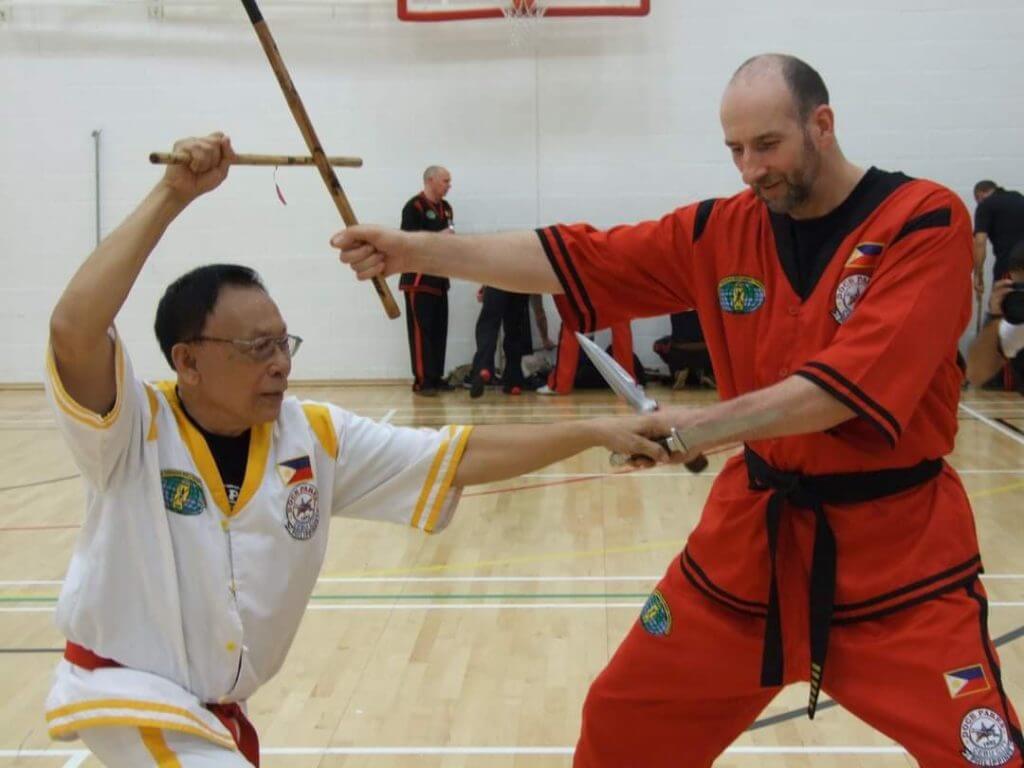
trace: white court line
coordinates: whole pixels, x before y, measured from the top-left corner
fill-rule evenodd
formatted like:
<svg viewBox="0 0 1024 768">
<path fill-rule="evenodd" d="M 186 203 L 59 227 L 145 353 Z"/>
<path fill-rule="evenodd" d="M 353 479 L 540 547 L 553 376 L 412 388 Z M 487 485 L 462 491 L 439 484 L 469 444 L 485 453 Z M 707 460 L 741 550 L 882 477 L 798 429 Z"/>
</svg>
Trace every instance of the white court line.
<svg viewBox="0 0 1024 768">
<path fill-rule="evenodd" d="M 528 609 L 553 610 L 564 609 L 638 609 L 644 605 L 643 601 L 615 603 L 595 601 L 585 603 L 477 603 L 401 604 L 392 603 L 351 605 L 347 604 L 310 604 L 307 610 L 333 611 L 372 610 L 451 610 Z M 987 605 L 991 608 L 1024 608 L 1024 601 L 990 601 Z"/>
<path fill-rule="evenodd" d="M 659 471 L 631 472 L 581 473 L 534 473 L 518 476 L 525 479 L 545 479 L 549 480 L 568 479 L 585 479 L 589 478 L 647 480 L 666 478 L 696 478 L 693 472 L 681 471 L 657 470 Z M 1024 468 L 1010 469 L 961 469 L 954 467 L 955 471 L 960 475 L 1024 475 Z M 720 473 L 716 471 L 705 471 L 700 473 L 699 478 L 710 479 L 717 477 Z M 386 414 L 382 419 L 381 423 L 388 423 Z M 42 482 L 55 482 L 51 480 Z"/>
<path fill-rule="evenodd" d="M 468 747 L 450 746 L 384 747 L 305 747 L 261 748 L 261 755 L 270 756 L 571 756 L 575 747 L 567 746 L 539 747 L 517 746 Z M 900 755 L 907 753 L 902 747 L 896 746 L 734 746 L 726 749 L 724 753 L 735 755 L 857 755 L 861 756 Z M 80 765 L 90 754 L 83 750 L 30 750 L 2 749 L 0 757 L 21 758 L 33 758 L 71 757 L 65 767 Z"/>
<path fill-rule="evenodd" d="M 424 747 L 415 747 L 270 748 L 261 750 L 262 755 L 311 755 L 408 756 L 441 756 L 450 755 L 473 756 L 527 755 L 538 756 L 573 755 L 574 747 Z M 905 754 L 905 750 L 898 746 L 875 747 L 845 746 L 737 746 L 725 749 L 728 754 L 755 755 L 874 755 Z"/>
<path fill-rule="evenodd" d="M 980 406 L 979 410 L 984 412 L 987 415 L 999 414 L 1002 415 L 1008 415 L 1014 417 L 1019 417 L 1024 416 L 1024 410 L 1019 406 L 1006 406 L 996 405 L 995 407 L 987 406 Z"/>
<path fill-rule="evenodd" d="M 511 584 L 534 583 L 556 584 L 618 582 L 655 582 L 661 579 L 663 574 L 654 574 L 647 575 L 593 575 L 593 577 L 574 577 L 570 575 L 508 575 L 508 577 L 322 577 L 316 580 L 316 584 Z M 60 581 L 10 581 L 0 581 L 0 587 L 19 587 L 58 586 L 64 583 Z M 985 581 L 1018 581 L 1024 579 L 1024 573 L 982 573 L 981 578 Z"/>
<path fill-rule="evenodd" d="M 595 600 L 590 602 L 572 603 L 532 603 L 528 602 L 516 603 L 489 602 L 485 603 L 430 603 L 422 604 L 404 603 L 334 604 L 310 604 L 307 609 L 313 611 L 396 610 L 401 611 L 426 610 L 493 610 L 497 609 L 526 610 L 533 609 L 544 610 L 567 609 L 574 610 L 639 609 L 644 605 L 643 601 L 612 603 Z"/>
<path fill-rule="evenodd" d="M 464 584 L 479 583 L 554 583 L 655 582 L 661 579 L 663 575 L 561 576 L 556 575 L 540 576 L 475 576 L 453 577 L 422 577 L 416 576 L 394 577 L 322 577 L 316 580 L 320 584 L 425 584 L 458 583 Z M 0 587 L 18 587 L 42 585 L 51 586 L 63 585 L 61 580 L 1 580 Z M 1024 580 L 1024 574 L 996 574 L 986 573 L 981 575 L 981 580 Z"/>
<path fill-rule="evenodd" d="M 89 752 L 82 752 L 69 758 L 61 768 L 79 768 L 89 757 Z"/>
<path fill-rule="evenodd" d="M 1024 445 L 1024 436 L 983 415 L 977 411 L 960 402 L 959 407 L 978 420 L 1013 440 L 1019 444 Z"/>
<path fill-rule="evenodd" d="M 534 582 L 558 583 L 579 582 L 638 582 L 659 580 L 660 576 L 509 576 L 495 576 L 435 577 L 320 577 L 317 583 L 424 583 L 511 583 Z"/>
<path fill-rule="evenodd" d="M 615 582 L 652 582 L 660 580 L 664 574 L 659 575 L 587 576 L 499 576 L 476 577 L 472 576 L 460 577 L 321 577 L 317 583 L 411 583 L 415 584 L 438 583 L 588 583 Z M 1024 580 L 1024 574 L 986 574 L 981 574 L 982 580 Z M 0 586 L 6 583 L 14 584 L 18 582 L 0 582 Z"/>
<path fill-rule="evenodd" d="M 380 419 L 380 423 L 389 423 L 396 413 L 396 409 L 392 408 Z"/>
<path fill-rule="evenodd" d="M 533 479 L 570 479 L 601 478 L 615 479 L 619 478 L 648 479 L 686 477 L 694 477 L 693 472 L 685 471 L 657 470 L 656 471 L 592 473 L 537 473 L 525 474 L 518 477 Z M 1024 474 L 1024 468 L 1006 469 L 964 469 L 952 467 L 959 475 L 1007 475 Z M 721 473 L 704 471 L 699 474 L 703 477 L 714 477 Z"/>
<path fill-rule="evenodd" d="M 55 610 L 55 606 L 25 606 L 21 607 L 0 607 L 0 613 L 51 613 Z"/>
<path fill-rule="evenodd" d="M 484 610 L 578 610 L 639 609 L 645 604 L 641 601 L 633 602 L 611 603 L 595 600 L 590 602 L 576 603 L 563 602 L 551 603 L 532 603 L 527 601 L 514 603 L 491 602 L 481 603 L 393 603 L 389 602 L 350 604 L 309 604 L 306 611 L 331 612 L 406 611 L 461 611 Z M 0 607 L 0 613 L 33 613 L 54 612 L 55 606 L 37 606 L 15 607 Z M 1010 602 L 988 602 L 989 608 L 1024 608 L 1024 600 Z"/>
<path fill-rule="evenodd" d="M 961 475 L 1003 475 L 1024 474 L 1024 469 L 959 469 L 954 467 L 954 470 Z"/>
</svg>

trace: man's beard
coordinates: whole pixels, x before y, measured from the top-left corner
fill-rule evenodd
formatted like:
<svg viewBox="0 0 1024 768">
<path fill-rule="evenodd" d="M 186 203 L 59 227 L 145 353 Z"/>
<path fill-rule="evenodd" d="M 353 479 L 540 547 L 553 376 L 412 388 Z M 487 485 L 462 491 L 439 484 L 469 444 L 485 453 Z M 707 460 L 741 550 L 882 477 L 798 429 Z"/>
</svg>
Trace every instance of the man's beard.
<svg viewBox="0 0 1024 768">
<path fill-rule="evenodd" d="M 809 199 L 811 192 L 811 186 L 806 180 L 802 173 L 798 172 L 787 176 L 775 182 L 785 185 L 784 194 L 778 198 L 768 198 L 762 191 L 762 185 L 755 185 L 754 190 L 755 194 L 765 203 L 772 212 L 780 214 L 788 214 L 795 208 L 801 205 Z"/>
<path fill-rule="evenodd" d="M 780 197 L 770 199 L 764 194 L 763 189 L 766 185 L 762 182 L 751 186 L 759 199 L 765 203 L 772 212 L 780 214 L 788 214 L 809 200 L 812 193 L 812 188 L 817 177 L 820 166 L 820 157 L 807 136 L 805 143 L 804 163 L 801 168 L 791 173 L 772 180 L 772 184 L 784 184 L 784 194 Z"/>
</svg>

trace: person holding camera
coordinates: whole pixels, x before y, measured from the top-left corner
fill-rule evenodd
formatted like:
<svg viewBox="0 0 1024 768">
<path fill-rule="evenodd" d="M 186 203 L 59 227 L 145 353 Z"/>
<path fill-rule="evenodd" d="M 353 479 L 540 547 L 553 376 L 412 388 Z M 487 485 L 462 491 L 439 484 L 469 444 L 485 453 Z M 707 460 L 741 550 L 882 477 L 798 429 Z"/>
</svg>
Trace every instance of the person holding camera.
<svg viewBox="0 0 1024 768">
<path fill-rule="evenodd" d="M 974 275 L 975 291 L 979 297 L 984 294 L 984 264 L 987 253 L 987 243 L 991 241 L 994 253 L 993 282 L 1005 278 L 1008 271 L 1008 257 L 1015 244 L 1024 240 L 1024 197 L 1020 192 L 1004 189 L 990 179 L 977 182 L 974 188 L 974 197 L 977 204 L 974 229 Z"/>
<path fill-rule="evenodd" d="M 1014 372 L 1018 387 L 1024 395 L 1024 313 L 1024 241 L 1020 241 L 1011 251 L 1007 261 L 1007 276 L 995 282 L 992 290 L 985 324 L 968 351 L 967 366 L 967 379 L 973 386 L 979 387 L 994 376 L 1005 363 L 1009 362 Z"/>
</svg>

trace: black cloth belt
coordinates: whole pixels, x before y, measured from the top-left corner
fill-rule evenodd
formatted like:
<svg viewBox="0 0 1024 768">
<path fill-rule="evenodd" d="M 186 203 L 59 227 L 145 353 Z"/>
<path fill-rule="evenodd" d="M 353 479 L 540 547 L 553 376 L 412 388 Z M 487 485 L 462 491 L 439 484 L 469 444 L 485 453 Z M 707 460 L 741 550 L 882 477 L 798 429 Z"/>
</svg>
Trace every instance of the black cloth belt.
<svg viewBox="0 0 1024 768">
<path fill-rule="evenodd" d="M 767 507 L 766 524 L 771 572 L 762 661 L 761 685 L 767 687 L 779 686 L 783 684 L 784 658 L 776 569 L 777 542 L 780 520 L 785 504 L 815 512 L 815 526 L 809 594 L 810 663 L 810 693 L 807 715 L 813 720 L 819 696 L 827 650 L 834 603 L 837 563 L 836 539 L 823 507 L 827 505 L 853 504 L 874 500 L 902 492 L 931 480 L 942 470 L 942 459 L 925 460 L 914 466 L 863 472 L 817 475 L 806 475 L 778 470 L 745 445 L 744 455 L 751 490 L 772 491 Z"/>
</svg>

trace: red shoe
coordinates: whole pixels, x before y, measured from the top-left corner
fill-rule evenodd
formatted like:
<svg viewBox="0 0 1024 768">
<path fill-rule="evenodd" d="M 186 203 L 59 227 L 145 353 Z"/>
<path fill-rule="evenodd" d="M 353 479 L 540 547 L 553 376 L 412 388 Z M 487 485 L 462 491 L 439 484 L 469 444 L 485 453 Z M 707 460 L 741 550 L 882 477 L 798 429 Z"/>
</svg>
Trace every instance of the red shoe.
<svg viewBox="0 0 1024 768">
<path fill-rule="evenodd" d="M 515 396 L 521 395 L 522 391 L 521 387 L 517 386 L 513 386 L 506 390 L 506 394 L 510 395 Z"/>
</svg>

